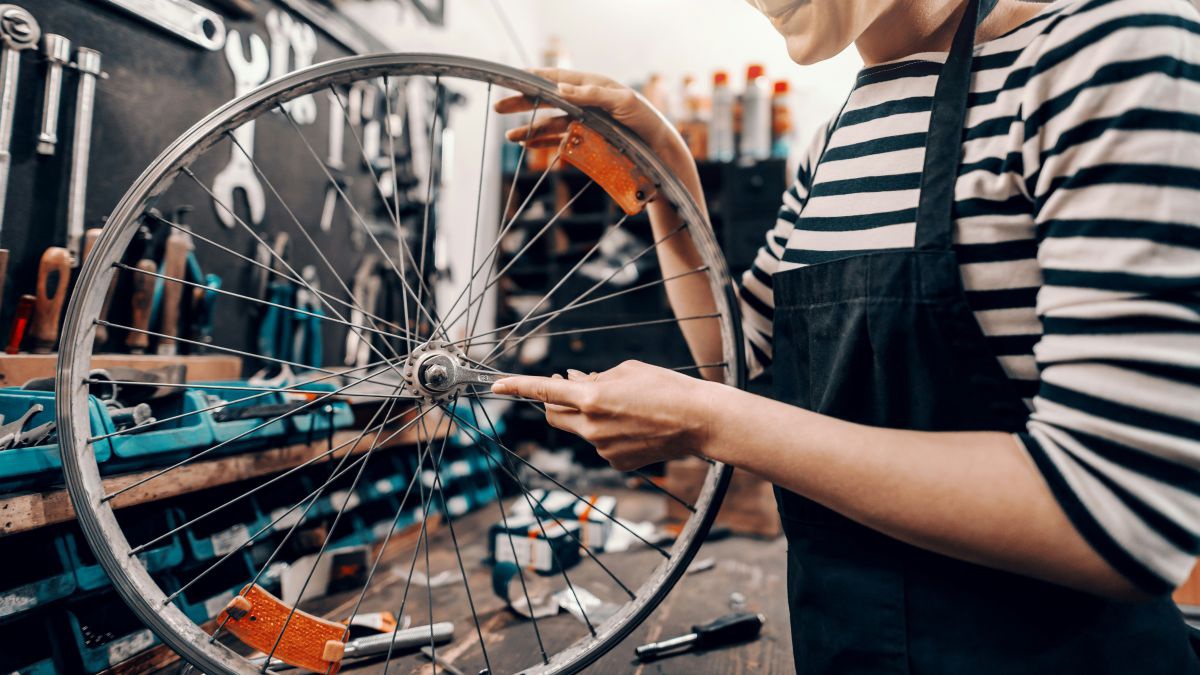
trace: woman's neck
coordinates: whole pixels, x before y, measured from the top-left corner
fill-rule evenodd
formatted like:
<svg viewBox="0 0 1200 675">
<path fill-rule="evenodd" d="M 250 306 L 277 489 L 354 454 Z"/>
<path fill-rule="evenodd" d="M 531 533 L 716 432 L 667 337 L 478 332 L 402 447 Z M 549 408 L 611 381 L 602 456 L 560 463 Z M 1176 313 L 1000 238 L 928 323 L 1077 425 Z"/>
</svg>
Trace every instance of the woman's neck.
<svg viewBox="0 0 1200 675">
<path fill-rule="evenodd" d="M 865 64 L 869 66 L 899 59 L 916 53 L 948 51 L 956 29 L 966 8 L 966 2 L 948 2 L 944 0 L 900 0 L 878 17 L 858 39 L 855 44 Z M 1040 13 L 1046 7 L 1045 3 L 1022 0 L 998 0 L 996 7 L 981 26 L 976 42 L 983 42 L 1004 34 Z"/>
</svg>

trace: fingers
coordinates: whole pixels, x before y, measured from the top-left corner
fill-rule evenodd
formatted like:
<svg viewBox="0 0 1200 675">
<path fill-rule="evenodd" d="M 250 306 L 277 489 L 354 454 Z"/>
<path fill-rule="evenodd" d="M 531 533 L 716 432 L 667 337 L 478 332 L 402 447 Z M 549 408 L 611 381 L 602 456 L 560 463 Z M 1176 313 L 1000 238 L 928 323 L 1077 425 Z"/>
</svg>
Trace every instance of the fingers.
<svg viewBox="0 0 1200 675">
<path fill-rule="evenodd" d="M 558 87 L 559 93 L 565 100 L 581 107 L 594 107 L 616 114 L 626 111 L 636 99 L 636 95 L 629 87 L 591 84 L 579 85 L 560 83 Z"/>
<path fill-rule="evenodd" d="M 521 142 L 527 139 L 535 139 L 547 136 L 559 136 L 565 132 L 572 121 L 569 117 L 562 115 L 557 115 L 541 119 L 536 122 L 531 130 L 529 125 L 521 125 L 506 132 L 507 140 L 514 142 Z"/>
<path fill-rule="evenodd" d="M 565 405 L 578 410 L 582 407 L 586 396 L 584 384 L 567 380 L 533 376 L 515 376 L 502 379 L 492 385 L 492 392 L 501 395 L 515 395 L 538 400 L 550 404 Z"/>
</svg>

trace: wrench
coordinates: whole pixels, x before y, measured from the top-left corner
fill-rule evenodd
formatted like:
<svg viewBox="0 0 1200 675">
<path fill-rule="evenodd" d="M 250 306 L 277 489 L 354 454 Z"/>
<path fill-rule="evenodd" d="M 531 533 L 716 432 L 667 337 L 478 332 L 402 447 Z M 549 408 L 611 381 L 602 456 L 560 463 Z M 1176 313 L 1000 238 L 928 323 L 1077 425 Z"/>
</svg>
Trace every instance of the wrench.
<svg viewBox="0 0 1200 675">
<path fill-rule="evenodd" d="M 29 12 L 18 6 L 10 4 L 0 4 L 0 40 L 3 44 L 0 48 L 0 226 L 3 222 L 5 199 L 11 162 L 10 146 L 12 134 L 13 116 L 17 92 L 21 51 L 35 47 L 40 39 L 41 32 L 37 22 Z M 7 251 L 3 252 L 6 265 Z"/>
<path fill-rule="evenodd" d="M 250 120 L 232 132 L 240 148 L 235 145 L 231 148 L 231 158 L 226 167 L 213 179 L 212 190 L 217 199 L 213 204 L 218 218 L 228 229 L 234 226 L 235 191 L 240 189 L 245 196 L 249 212 L 249 223 L 256 225 L 262 223 L 265 213 L 265 199 L 262 186 L 253 167 L 252 159 L 254 146 L 255 120 Z M 255 34 L 249 34 L 251 58 L 247 61 L 238 31 L 231 30 L 225 46 L 226 57 L 235 79 L 235 96 L 241 96 L 265 81 L 269 75 L 270 69 L 268 50 L 262 38 Z"/>
<path fill-rule="evenodd" d="M 213 51 L 220 50 L 226 41 L 226 27 L 220 15 L 187 0 L 103 0 L 130 13 L 140 19 L 206 49 Z"/>
<path fill-rule="evenodd" d="M 308 25 L 294 19 L 287 13 L 275 10 L 267 12 L 266 23 L 271 43 L 271 78 L 275 79 L 311 65 L 317 49 L 317 40 L 314 30 Z M 296 123 L 305 125 L 315 122 L 317 114 L 315 101 L 310 93 L 284 103 L 283 108 L 293 118 Z"/>
<path fill-rule="evenodd" d="M 43 38 L 43 50 L 47 63 L 43 109 L 42 125 L 38 137 L 36 149 L 38 154 L 53 156 L 58 139 L 57 132 L 61 94 L 63 66 L 69 62 L 71 41 L 63 36 L 54 34 L 46 34 Z"/>
<path fill-rule="evenodd" d="M 73 266 L 78 266 L 81 261 L 81 250 L 84 234 L 87 181 L 92 133 L 96 79 L 101 73 L 101 54 L 97 51 L 82 47 L 76 50 L 76 64 L 79 74 L 77 91 L 72 159 L 68 191 L 66 248 L 72 254 Z"/>
</svg>

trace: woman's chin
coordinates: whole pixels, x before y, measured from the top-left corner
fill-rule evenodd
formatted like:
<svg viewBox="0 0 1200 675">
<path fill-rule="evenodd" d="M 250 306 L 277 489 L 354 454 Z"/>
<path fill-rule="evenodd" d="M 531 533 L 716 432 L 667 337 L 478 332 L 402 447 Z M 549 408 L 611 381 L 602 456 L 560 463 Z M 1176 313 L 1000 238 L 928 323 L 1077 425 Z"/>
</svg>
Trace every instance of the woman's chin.
<svg viewBox="0 0 1200 675">
<path fill-rule="evenodd" d="M 846 45 L 837 45 L 833 41 L 816 39 L 812 35 L 805 34 L 801 35 L 784 35 L 790 59 L 799 65 L 812 65 L 831 58 L 835 56 L 842 51 Z"/>
</svg>

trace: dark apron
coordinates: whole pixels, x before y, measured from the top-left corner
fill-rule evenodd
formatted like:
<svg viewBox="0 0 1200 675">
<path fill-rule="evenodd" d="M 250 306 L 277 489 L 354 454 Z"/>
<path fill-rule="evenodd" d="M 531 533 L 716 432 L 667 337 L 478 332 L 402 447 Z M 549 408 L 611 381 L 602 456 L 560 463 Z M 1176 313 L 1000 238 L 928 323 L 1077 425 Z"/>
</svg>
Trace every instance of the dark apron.
<svg viewBox="0 0 1200 675">
<path fill-rule="evenodd" d="M 1181 615 L 1168 598 L 1145 603 L 1124 603 L 937 555 L 881 535 L 796 494 L 775 489 L 788 543 L 788 580 L 793 649 L 798 673 L 1049 673 L 1198 673 L 1200 668 Z M 918 211 L 915 249 L 856 256 L 775 275 L 774 376 L 779 400 L 851 422 L 890 428 L 935 431 L 1021 431 L 1029 412 L 991 351 L 966 299 L 952 242 L 954 190 L 958 170 L 975 31 L 995 0 L 971 0 L 937 86 Z"/>
</svg>

